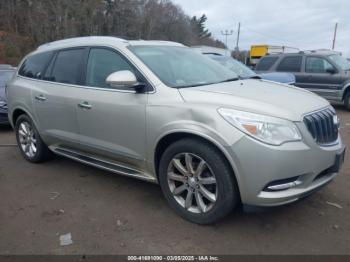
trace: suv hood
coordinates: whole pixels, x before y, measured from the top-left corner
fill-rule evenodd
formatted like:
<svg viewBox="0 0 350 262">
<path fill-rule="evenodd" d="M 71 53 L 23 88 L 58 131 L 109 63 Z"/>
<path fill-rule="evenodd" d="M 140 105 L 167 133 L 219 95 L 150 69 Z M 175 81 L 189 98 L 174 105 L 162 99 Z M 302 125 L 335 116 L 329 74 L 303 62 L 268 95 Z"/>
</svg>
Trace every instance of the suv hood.
<svg viewBox="0 0 350 262">
<path fill-rule="evenodd" d="M 302 121 L 304 114 L 321 109 L 330 105 L 328 101 L 308 91 L 292 86 L 258 80 L 248 79 L 250 80 L 244 80 L 217 84 L 204 86 L 178 89 L 185 102 L 210 104 L 218 108 L 223 107 L 233 108 L 239 110 L 268 115 L 286 119 L 293 121 Z"/>
</svg>

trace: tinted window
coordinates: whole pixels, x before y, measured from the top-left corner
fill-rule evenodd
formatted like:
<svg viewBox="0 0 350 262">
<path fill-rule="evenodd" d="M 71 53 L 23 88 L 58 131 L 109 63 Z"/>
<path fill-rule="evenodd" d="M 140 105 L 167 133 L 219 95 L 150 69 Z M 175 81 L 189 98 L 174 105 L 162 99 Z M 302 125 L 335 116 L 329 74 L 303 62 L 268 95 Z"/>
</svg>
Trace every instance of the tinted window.
<svg viewBox="0 0 350 262">
<path fill-rule="evenodd" d="M 300 56 L 289 56 L 291 57 L 286 57 L 282 60 L 277 68 L 277 71 L 284 72 L 299 72 L 301 71 L 302 57 Z"/>
<path fill-rule="evenodd" d="M 42 53 L 30 56 L 25 60 L 18 73 L 22 76 L 28 77 L 30 78 L 41 79 L 46 66 L 52 56 L 52 52 L 44 52 L 46 53 Z"/>
<path fill-rule="evenodd" d="M 256 70 L 259 71 L 266 71 L 270 69 L 276 61 L 277 61 L 278 57 L 263 57 L 263 59 L 262 57 L 256 67 Z"/>
<path fill-rule="evenodd" d="M 131 66 L 122 56 L 115 52 L 107 49 L 94 48 L 90 50 L 90 52 L 87 66 L 86 81 L 86 85 L 95 87 L 110 88 L 110 86 L 105 82 L 107 77 L 112 73 L 124 70 L 128 70 L 134 72 L 133 68 Z"/>
<path fill-rule="evenodd" d="M 60 51 L 57 55 L 52 71 L 51 76 L 48 78 L 52 81 L 63 83 L 73 84 L 77 84 L 79 83 L 81 68 L 82 60 L 85 49 L 73 49 L 69 50 Z"/>
<path fill-rule="evenodd" d="M 322 58 L 316 57 L 308 57 L 306 60 L 306 62 L 305 71 L 309 73 L 327 73 L 327 69 L 334 69 L 334 67 L 326 60 Z"/>
</svg>

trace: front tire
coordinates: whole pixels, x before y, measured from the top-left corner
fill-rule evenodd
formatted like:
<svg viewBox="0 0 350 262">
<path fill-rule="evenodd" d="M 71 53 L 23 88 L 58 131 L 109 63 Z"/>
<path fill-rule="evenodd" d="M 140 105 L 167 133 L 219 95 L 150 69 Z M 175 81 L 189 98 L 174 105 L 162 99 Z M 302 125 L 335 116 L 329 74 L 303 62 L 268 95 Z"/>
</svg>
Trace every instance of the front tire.
<svg viewBox="0 0 350 262">
<path fill-rule="evenodd" d="M 163 193 L 169 204 L 179 215 L 185 219 L 198 224 L 211 224 L 217 222 L 229 214 L 237 205 L 239 200 L 239 196 L 237 184 L 234 175 L 230 166 L 220 152 L 211 144 L 194 139 L 183 139 L 172 144 L 166 149 L 161 158 L 159 169 L 159 180 Z"/>
<path fill-rule="evenodd" d="M 32 120 L 27 115 L 23 114 L 17 120 L 15 126 L 16 137 L 18 146 L 24 158 L 30 162 L 34 163 L 38 163 L 43 162 L 47 160 L 51 157 L 51 152 L 46 145 L 42 140 Z"/>
</svg>

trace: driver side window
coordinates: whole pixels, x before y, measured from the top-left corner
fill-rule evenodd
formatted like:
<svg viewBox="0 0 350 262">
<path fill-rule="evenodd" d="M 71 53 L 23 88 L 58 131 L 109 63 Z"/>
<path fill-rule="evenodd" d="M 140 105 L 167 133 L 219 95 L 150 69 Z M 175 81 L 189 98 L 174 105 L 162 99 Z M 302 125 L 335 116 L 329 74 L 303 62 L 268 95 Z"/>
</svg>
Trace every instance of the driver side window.
<svg viewBox="0 0 350 262">
<path fill-rule="evenodd" d="M 322 58 L 316 57 L 307 57 L 306 61 L 305 70 L 308 73 L 327 73 L 327 70 L 332 69 L 334 70 L 334 67 L 326 60 Z"/>
<path fill-rule="evenodd" d="M 91 48 L 90 51 L 87 65 L 86 78 L 86 86 L 105 88 L 113 88 L 106 83 L 106 78 L 111 74 L 115 72 L 124 70 L 128 70 L 135 73 L 135 71 L 129 63 L 120 55 L 114 51 L 102 48 Z"/>
</svg>

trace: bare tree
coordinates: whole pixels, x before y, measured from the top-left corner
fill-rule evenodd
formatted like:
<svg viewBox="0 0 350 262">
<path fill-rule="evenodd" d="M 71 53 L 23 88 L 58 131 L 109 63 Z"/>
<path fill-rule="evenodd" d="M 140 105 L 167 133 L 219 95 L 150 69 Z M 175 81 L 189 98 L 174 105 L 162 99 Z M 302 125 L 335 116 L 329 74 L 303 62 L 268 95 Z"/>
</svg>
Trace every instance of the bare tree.
<svg viewBox="0 0 350 262">
<path fill-rule="evenodd" d="M 192 18 L 185 14 L 180 6 L 173 4 L 171 0 L 0 0 L 0 62 L 18 63 L 24 54 L 43 43 L 69 37 L 95 35 L 106 35 L 117 36 L 129 39 L 152 39 L 176 41 L 187 45 L 202 44 L 223 47 L 222 43 L 213 39 L 205 24 L 207 19 L 206 15 Z"/>
</svg>

